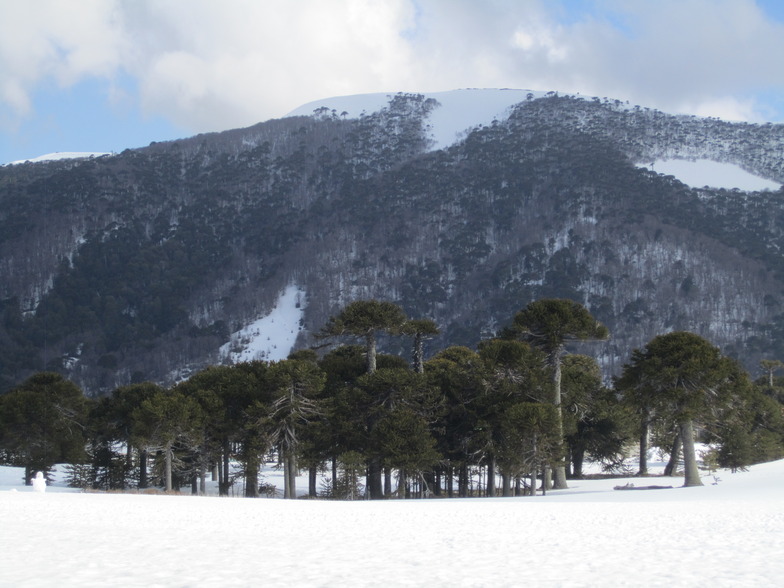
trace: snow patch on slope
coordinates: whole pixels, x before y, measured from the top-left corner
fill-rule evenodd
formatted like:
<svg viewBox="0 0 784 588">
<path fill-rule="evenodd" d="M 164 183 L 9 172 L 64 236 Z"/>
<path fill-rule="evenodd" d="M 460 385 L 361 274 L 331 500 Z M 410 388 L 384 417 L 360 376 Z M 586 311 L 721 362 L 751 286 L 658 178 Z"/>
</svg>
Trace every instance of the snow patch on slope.
<svg viewBox="0 0 784 588">
<path fill-rule="evenodd" d="M 292 350 L 298 335 L 302 328 L 301 322 L 303 317 L 305 305 L 305 293 L 295 285 L 289 285 L 281 295 L 275 307 L 270 313 L 231 335 L 229 342 L 220 347 L 221 358 L 231 363 L 238 363 L 256 360 L 279 361 L 286 359 Z"/>
<path fill-rule="evenodd" d="M 462 89 L 442 92 L 424 93 L 425 98 L 434 98 L 439 104 L 431 113 L 427 122 L 429 126 L 429 135 L 433 142 L 431 148 L 436 150 L 448 147 L 462 138 L 468 130 L 481 125 L 488 126 L 495 120 L 504 121 L 509 115 L 513 106 L 526 100 L 530 94 L 534 98 L 542 98 L 546 93 L 520 89 Z M 286 116 L 311 116 L 317 108 L 325 107 L 339 115 L 355 118 L 378 111 L 387 106 L 394 94 L 388 93 L 365 94 L 327 98 L 311 102 L 297 108 Z"/>
<path fill-rule="evenodd" d="M 11 165 L 27 163 L 32 163 L 70 159 L 87 159 L 110 155 L 112 153 L 100 152 L 55 152 L 28 159 L 11 162 L 5 165 Z"/>
<path fill-rule="evenodd" d="M 781 188 L 781 184 L 755 175 L 742 169 L 737 165 L 704 159 L 696 160 L 670 159 L 672 160 L 659 160 L 650 165 L 641 166 L 661 174 L 673 176 L 685 184 L 693 188 L 702 188 L 706 186 L 713 188 L 736 189 L 748 191 L 777 190 Z"/>
</svg>

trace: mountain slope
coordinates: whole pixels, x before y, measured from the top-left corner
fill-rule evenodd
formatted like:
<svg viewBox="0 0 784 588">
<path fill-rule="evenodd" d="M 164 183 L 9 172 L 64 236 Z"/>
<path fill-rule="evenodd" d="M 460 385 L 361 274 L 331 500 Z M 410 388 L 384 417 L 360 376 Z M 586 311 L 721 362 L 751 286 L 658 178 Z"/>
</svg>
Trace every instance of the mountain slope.
<svg viewBox="0 0 784 588">
<path fill-rule="evenodd" d="M 113 157 L 8 166 L 0 169 L 0 296 L 3 320 L 0 336 L 4 388 L 42 367 L 64 371 L 95 394 L 136 379 L 170 382 L 205 364 L 223 361 L 219 350 L 233 333 L 269 312 L 286 286 L 297 286 L 304 303 L 299 346 L 343 306 L 354 299 L 376 297 L 400 303 L 411 317 L 434 319 L 443 330 L 433 349 L 452 344 L 472 345 L 504 326 L 515 312 L 537 297 L 569 297 L 584 303 L 614 334 L 609 343 L 594 347 L 608 373 L 618 370 L 632 348 L 669 329 L 689 329 L 704 335 L 753 367 L 758 358 L 784 352 L 782 191 L 746 192 L 722 189 L 693 189 L 674 178 L 639 167 L 661 159 L 705 159 L 731 164 L 778 184 L 784 181 L 784 126 L 742 124 L 666 114 L 606 100 L 494 92 L 475 120 L 459 103 L 480 102 L 481 92 L 440 97 L 404 94 L 389 96 L 385 108 L 353 118 L 319 101 L 312 116 L 294 116 L 240 129 L 126 151 Z M 472 120 L 486 121 L 454 142 L 455 128 Z M 387 341 L 387 350 L 405 353 L 409 342 Z M 451 109 L 449 124 L 436 118 L 440 108 Z M 510 109 L 501 102 L 521 97 Z"/>
</svg>

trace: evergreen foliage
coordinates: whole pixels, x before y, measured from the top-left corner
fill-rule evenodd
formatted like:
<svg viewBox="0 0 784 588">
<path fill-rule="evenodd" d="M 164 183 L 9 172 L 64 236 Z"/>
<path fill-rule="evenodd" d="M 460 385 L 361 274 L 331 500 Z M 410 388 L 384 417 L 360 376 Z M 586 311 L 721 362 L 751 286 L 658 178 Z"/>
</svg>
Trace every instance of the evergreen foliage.
<svg viewBox="0 0 784 588">
<path fill-rule="evenodd" d="M 281 287 L 294 282 L 317 301 L 305 309 L 304 329 L 313 334 L 350 296 L 395 302 L 411 317 L 429 317 L 441 327 L 433 340 L 436 350 L 456 344 L 473 348 L 522 306 L 541 298 L 578 301 L 614 333 L 613 341 L 596 346 L 603 368 L 615 375 L 631 351 L 661 332 L 696 329 L 753 370 L 762 358 L 783 356 L 781 191 L 746 192 L 705 188 L 691 189 L 673 178 L 634 166 L 664 158 L 710 158 L 735 164 L 774 180 L 784 181 L 781 154 L 784 126 L 739 124 L 667 114 L 604 100 L 594 101 L 555 95 L 518 104 L 509 119 L 474 129 L 447 150 L 428 151 L 426 115 L 438 106 L 420 95 L 398 94 L 381 110 L 350 121 L 330 112 L 271 121 L 253 127 L 158 144 L 92 160 L 19 165 L 0 167 L 0 391 L 8 391 L 41 369 L 61 373 L 95 397 L 146 379 L 168 385 L 217 361 L 216 352 L 232 332 L 270 310 Z"/>
</svg>

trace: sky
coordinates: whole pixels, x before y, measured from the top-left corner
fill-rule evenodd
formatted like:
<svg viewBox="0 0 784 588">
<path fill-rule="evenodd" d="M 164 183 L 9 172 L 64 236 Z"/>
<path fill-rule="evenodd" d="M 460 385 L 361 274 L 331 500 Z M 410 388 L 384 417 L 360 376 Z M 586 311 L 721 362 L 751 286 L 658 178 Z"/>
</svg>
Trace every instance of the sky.
<svg viewBox="0 0 784 588">
<path fill-rule="evenodd" d="M 327 97 L 375 92 L 433 92 L 464 88 L 516 88 L 612 98 L 662 110 L 756 122 L 784 122 L 784 2 L 777 0 L 410 0 L 35 0 L 0 0 L 0 164 L 55 152 L 116 152 L 160 141 L 246 126 L 285 115 L 302 104 Z"/>
</svg>

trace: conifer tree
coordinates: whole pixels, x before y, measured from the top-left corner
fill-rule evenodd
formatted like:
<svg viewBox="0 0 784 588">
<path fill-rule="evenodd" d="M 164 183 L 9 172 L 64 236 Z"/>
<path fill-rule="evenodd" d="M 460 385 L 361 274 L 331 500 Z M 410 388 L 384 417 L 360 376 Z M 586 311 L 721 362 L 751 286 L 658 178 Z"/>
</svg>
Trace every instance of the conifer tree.
<svg viewBox="0 0 784 588">
<path fill-rule="evenodd" d="M 392 334 L 400 334 L 407 320 L 404 311 L 398 306 L 389 302 L 374 300 L 362 300 L 351 303 L 347 306 L 336 316 L 331 317 L 320 333 L 320 337 L 354 336 L 364 339 L 366 354 L 366 373 L 373 373 L 376 369 L 376 356 L 377 336 L 379 332 L 386 332 Z"/>
<path fill-rule="evenodd" d="M 55 463 L 78 463 L 85 458 L 85 430 L 88 412 L 88 401 L 77 386 L 56 373 L 42 372 L 33 375 L 15 389 L 0 397 L 0 447 L 13 457 L 11 462 L 25 467 L 25 483 L 29 485 L 37 471 L 48 472 Z"/>
<path fill-rule="evenodd" d="M 719 350 L 702 337 L 691 332 L 675 332 L 658 336 L 651 340 L 643 351 L 635 353 L 631 364 L 625 366 L 621 381 L 631 372 L 635 373 L 634 379 L 649 391 L 659 418 L 669 417 L 677 424 L 683 450 L 685 475 L 684 486 L 702 486 L 696 458 L 694 427 L 695 421 L 704 420 L 711 410 L 719 409 L 726 400 L 721 393 L 722 386 L 733 379 L 738 373 L 737 366 L 730 360 L 722 356 Z"/>
<path fill-rule="evenodd" d="M 552 370 L 552 404 L 556 407 L 558 438 L 563 438 L 563 421 L 561 403 L 561 365 L 567 343 L 576 341 L 603 340 L 610 336 L 606 327 L 600 323 L 579 303 L 564 299 L 543 299 L 532 303 L 515 315 L 513 329 L 519 337 L 542 349 L 548 355 L 548 362 Z M 554 469 L 554 489 L 567 488 L 563 455 Z"/>
</svg>

